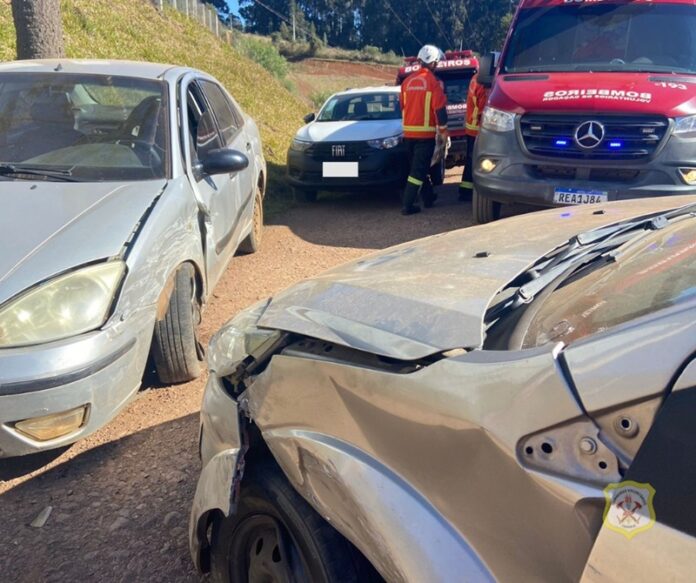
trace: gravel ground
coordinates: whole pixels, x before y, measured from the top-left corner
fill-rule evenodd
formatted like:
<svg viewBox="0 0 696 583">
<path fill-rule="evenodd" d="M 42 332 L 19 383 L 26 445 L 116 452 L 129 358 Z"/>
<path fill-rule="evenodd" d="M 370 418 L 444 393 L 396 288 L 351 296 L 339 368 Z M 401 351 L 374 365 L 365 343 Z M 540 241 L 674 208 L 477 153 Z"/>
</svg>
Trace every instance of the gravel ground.
<svg viewBox="0 0 696 583">
<path fill-rule="evenodd" d="M 146 387 L 110 425 L 65 451 L 47 457 L 0 460 L 0 581 L 13 581 L 198 581 L 188 554 L 187 531 L 188 515 L 200 467 L 197 452 L 198 412 L 205 378 L 176 387 Z M 298 206 L 266 227 L 261 251 L 257 255 L 234 258 L 203 315 L 202 335 L 204 341 L 239 310 L 294 283 L 369 252 L 406 241 L 471 225 L 471 204 L 456 203 L 456 190 L 451 186 L 443 188 L 437 207 L 414 217 L 400 217 L 395 198 L 374 195 L 332 196 L 313 205 Z M 52 509 L 44 526 L 32 528 L 31 524 L 48 506 Z"/>
</svg>

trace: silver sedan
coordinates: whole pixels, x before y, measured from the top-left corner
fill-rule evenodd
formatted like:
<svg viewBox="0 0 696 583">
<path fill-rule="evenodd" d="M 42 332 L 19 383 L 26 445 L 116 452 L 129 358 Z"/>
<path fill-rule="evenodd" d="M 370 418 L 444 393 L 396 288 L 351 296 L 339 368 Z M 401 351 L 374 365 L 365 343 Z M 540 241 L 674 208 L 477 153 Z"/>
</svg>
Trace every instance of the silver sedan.
<svg viewBox="0 0 696 583">
<path fill-rule="evenodd" d="M 193 69 L 145 63 L 67 60 L 6 63 L 0 66 L 0 191 L 3 205 L 0 214 L 0 457 L 15 456 L 68 445 L 108 422 L 138 390 L 150 355 L 162 383 L 178 383 L 198 376 L 203 353 L 195 335 L 202 307 L 237 249 L 251 253 L 258 248 L 262 233 L 266 165 L 256 124 L 214 78 Z"/>
<path fill-rule="evenodd" d="M 696 499 L 693 495 L 696 459 L 696 203 L 685 197 L 558 209 L 437 236 L 378 253 L 298 285 L 237 315 L 210 341 L 209 364 L 211 372 L 202 407 L 200 449 L 203 466 L 191 514 L 190 543 L 195 564 L 218 581 L 366 581 L 384 579 L 390 582 L 516 581 L 687 581 L 696 573 Z"/>
</svg>

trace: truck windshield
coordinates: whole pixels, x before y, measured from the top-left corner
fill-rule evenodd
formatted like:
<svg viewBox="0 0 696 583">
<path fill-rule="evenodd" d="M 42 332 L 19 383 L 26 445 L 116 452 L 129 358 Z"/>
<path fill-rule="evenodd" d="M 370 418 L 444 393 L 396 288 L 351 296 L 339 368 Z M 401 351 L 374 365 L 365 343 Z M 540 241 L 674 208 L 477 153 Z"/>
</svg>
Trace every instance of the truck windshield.
<svg viewBox="0 0 696 583">
<path fill-rule="evenodd" d="M 523 9 L 520 13 L 502 67 L 503 73 L 593 71 L 631 71 L 696 73 L 696 4 L 643 3 L 595 4 L 582 3 L 570 5 Z"/>
<path fill-rule="evenodd" d="M 448 104 L 461 104 L 466 103 L 468 90 L 471 78 L 471 76 L 467 76 L 466 78 L 453 78 L 445 79 L 444 83 Z"/>
<path fill-rule="evenodd" d="M 391 120 L 401 119 L 401 113 L 398 94 L 394 92 L 386 93 L 379 93 L 341 95 L 335 96 L 329 99 L 320 112 L 317 121 L 322 122 Z"/>
</svg>

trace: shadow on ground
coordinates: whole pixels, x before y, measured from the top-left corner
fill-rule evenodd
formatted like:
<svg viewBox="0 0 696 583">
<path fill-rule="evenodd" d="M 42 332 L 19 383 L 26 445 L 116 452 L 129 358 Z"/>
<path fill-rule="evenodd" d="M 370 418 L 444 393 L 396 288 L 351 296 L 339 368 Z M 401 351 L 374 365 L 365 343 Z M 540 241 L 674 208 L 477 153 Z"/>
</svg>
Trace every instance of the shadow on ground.
<svg viewBox="0 0 696 583">
<path fill-rule="evenodd" d="M 0 541 L 0 572 L 3 581 L 35 582 L 40 581 L 198 581 L 188 553 L 187 530 L 188 516 L 200 467 L 197 452 L 198 415 L 194 414 L 156 426 L 88 451 L 0 495 L 0 516 L 3 520 Z M 34 528 L 29 525 L 47 505 L 53 508 L 48 520 L 43 528 Z M 2 465 L 15 464 L 18 460 L 2 460 Z"/>
<path fill-rule="evenodd" d="M 460 169 L 452 169 L 448 175 L 448 183 L 437 189 L 439 199 L 433 209 L 426 209 L 419 215 L 404 217 L 400 215 L 400 203 L 398 194 L 392 191 L 378 192 L 367 190 L 345 193 L 321 193 L 317 203 L 302 203 L 286 212 L 275 214 L 267 220 L 269 224 L 284 225 L 300 238 L 317 245 L 372 249 L 380 249 L 412 240 L 472 225 L 471 202 L 458 202 L 457 188 Z"/>
</svg>

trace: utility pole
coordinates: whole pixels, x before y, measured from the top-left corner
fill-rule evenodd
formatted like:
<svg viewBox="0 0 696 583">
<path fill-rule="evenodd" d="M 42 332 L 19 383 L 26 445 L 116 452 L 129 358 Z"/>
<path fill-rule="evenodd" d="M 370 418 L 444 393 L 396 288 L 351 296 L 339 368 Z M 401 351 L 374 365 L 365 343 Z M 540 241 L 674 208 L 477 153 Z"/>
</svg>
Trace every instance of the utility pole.
<svg viewBox="0 0 696 583">
<path fill-rule="evenodd" d="M 292 22 L 292 27 L 293 43 L 297 42 L 296 41 L 296 18 L 294 6 L 295 6 L 293 2 Z"/>
</svg>

